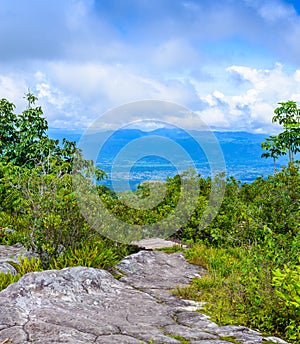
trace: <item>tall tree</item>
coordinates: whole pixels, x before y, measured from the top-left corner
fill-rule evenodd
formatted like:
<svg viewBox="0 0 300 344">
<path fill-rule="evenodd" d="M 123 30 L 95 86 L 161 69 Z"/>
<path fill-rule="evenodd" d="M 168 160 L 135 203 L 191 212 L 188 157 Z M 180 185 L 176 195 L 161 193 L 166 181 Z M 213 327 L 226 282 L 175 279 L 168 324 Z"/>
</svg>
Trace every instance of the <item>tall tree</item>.
<svg viewBox="0 0 300 344">
<path fill-rule="evenodd" d="M 297 108 L 296 102 L 290 100 L 286 102 L 281 102 L 277 104 L 281 105 L 274 110 L 275 115 L 272 119 L 272 122 L 277 122 L 282 125 L 284 130 L 278 136 L 278 140 L 281 144 L 287 148 L 290 163 L 294 162 L 295 153 L 300 152 L 300 109 Z"/>
<path fill-rule="evenodd" d="M 32 93 L 27 93 L 25 97 L 28 102 L 28 107 L 21 114 L 17 115 L 14 112 L 16 106 L 5 99 L 0 99 L 0 161 L 8 161 L 18 166 L 25 166 L 31 168 L 46 158 L 50 158 L 57 163 L 70 162 L 76 150 L 76 143 L 64 139 L 61 146 L 58 140 L 50 139 L 47 134 L 48 126 L 47 120 L 43 116 L 42 107 L 34 105 L 38 99 Z"/>
<path fill-rule="evenodd" d="M 7 100 L 2 98 L 0 101 L 0 156 L 4 156 L 9 155 L 10 151 L 9 147 L 12 147 L 16 139 L 17 134 L 16 131 L 16 125 L 17 117 L 14 113 L 15 105 Z"/>
<path fill-rule="evenodd" d="M 279 157 L 279 156 L 284 155 L 286 151 L 286 147 L 283 146 L 281 141 L 278 138 L 278 136 L 271 136 L 265 139 L 267 140 L 261 143 L 261 145 L 262 149 L 266 151 L 260 156 L 263 157 L 267 158 L 269 157 L 273 158 L 274 173 L 276 173 L 276 162 Z"/>
<path fill-rule="evenodd" d="M 276 161 L 279 156 L 288 154 L 289 158 L 289 161 L 292 165 L 294 162 L 295 156 L 300 150 L 300 109 L 297 108 L 296 102 L 290 100 L 286 102 L 281 102 L 277 104 L 281 105 L 274 110 L 275 114 L 272 119 L 273 124 L 275 122 L 283 126 L 283 131 L 277 135 L 268 137 L 261 145 L 262 149 L 267 151 L 261 155 L 266 158 L 271 157 L 274 161 L 274 171 L 276 171 Z"/>
</svg>

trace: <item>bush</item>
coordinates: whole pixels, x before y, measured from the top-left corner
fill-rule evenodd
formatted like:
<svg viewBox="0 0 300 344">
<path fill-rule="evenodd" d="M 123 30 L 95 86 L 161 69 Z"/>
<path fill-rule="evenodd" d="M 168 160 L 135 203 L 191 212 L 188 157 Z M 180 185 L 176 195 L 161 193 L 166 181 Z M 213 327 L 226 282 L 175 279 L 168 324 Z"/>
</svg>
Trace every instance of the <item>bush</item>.
<svg viewBox="0 0 300 344">
<path fill-rule="evenodd" d="M 2 185 L 6 190 L 6 194 L 2 203 L 6 208 L 10 207 L 11 217 L 24 218 L 22 231 L 25 236 L 24 245 L 38 254 L 45 268 L 65 250 L 69 248 L 73 249 L 81 245 L 82 242 L 87 240 L 95 235 L 95 230 L 90 227 L 86 222 L 79 209 L 72 187 L 72 178 L 70 174 L 63 173 L 60 168 L 51 166 L 50 171 L 45 161 L 38 166 L 30 169 L 17 167 L 12 165 L 6 165 L 2 180 Z"/>
<path fill-rule="evenodd" d="M 207 269 L 207 273 L 201 278 L 195 278 L 189 287 L 179 288 L 174 292 L 179 296 L 205 302 L 204 310 L 217 322 L 222 325 L 234 324 L 248 326 L 266 333 L 281 336 L 292 342 L 298 342 L 299 323 L 300 319 L 299 312 L 299 266 L 292 268 L 286 268 L 282 271 L 275 268 L 292 258 L 286 257 L 284 251 L 278 253 L 276 247 L 274 247 L 272 233 L 268 233 L 264 243 L 250 247 L 236 247 L 232 248 L 208 247 L 202 244 L 195 245 L 186 251 L 186 257 L 191 263 L 198 264 Z M 288 247 L 293 246 L 300 246 L 299 238 L 286 238 Z"/>
<path fill-rule="evenodd" d="M 67 267 L 79 266 L 99 268 L 102 269 L 110 269 L 124 257 L 131 253 L 137 252 L 138 250 L 136 247 L 119 244 L 113 242 L 107 239 L 96 239 L 77 248 L 73 249 L 70 248 L 67 250 L 50 264 L 50 269 L 61 269 Z"/>
<path fill-rule="evenodd" d="M 286 316 L 289 320 L 286 330 L 287 336 L 291 339 L 300 341 L 300 265 L 289 267 L 285 265 L 283 270 L 277 268 L 274 272 L 273 280 L 273 284 L 276 289 L 275 292 L 279 298 L 283 300 L 285 307 Z"/>
</svg>

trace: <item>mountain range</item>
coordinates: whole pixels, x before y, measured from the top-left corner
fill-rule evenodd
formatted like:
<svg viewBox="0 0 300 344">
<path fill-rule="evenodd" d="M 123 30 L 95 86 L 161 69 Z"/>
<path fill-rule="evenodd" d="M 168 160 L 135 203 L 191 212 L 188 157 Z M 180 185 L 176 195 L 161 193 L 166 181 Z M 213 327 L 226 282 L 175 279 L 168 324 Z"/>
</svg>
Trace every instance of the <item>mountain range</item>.
<svg viewBox="0 0 300 344">
<path fill-rule="evenodd" d="M 103 182 L 118 191 L 129 188 L 135 189 L 137 185 L 146 180 L 165 180 L 167 176 L 171 177 L 186 170 L 190 167 L 195 168 L 202 176 L 206 177 L 216 172 L 224 171 L 228 176 L 232 176 L 244 183 L 248 183 L 260 176 L 265 177 L 273 173 L 273 160 L 261 158 L 262 151 L 261 143 L 269 135 L 265 134 L 256 134 L 245 132 L 217 132 L 187 131 L 177 128 L 161 128 L 151 131 L 144 131 L 137 129 L 122 129 L 115 131 L 99 132 L 85 135 L 83 131 L 76 131 L 60 129 L 49 129 L 49 137 L 61 140 L 65 138 L 72 141 L 76 141 L 80 146 L 84 142 L 83 147 L 101 148 L 94 160 L 99 167 L 108 173 L 109 178 Z M 287 157 L 281 157 L 278 161 L 278 166 L 287 165 Z M 84 155 L 88 154 L 88 148 L 83 150 Z"/>
</svg>

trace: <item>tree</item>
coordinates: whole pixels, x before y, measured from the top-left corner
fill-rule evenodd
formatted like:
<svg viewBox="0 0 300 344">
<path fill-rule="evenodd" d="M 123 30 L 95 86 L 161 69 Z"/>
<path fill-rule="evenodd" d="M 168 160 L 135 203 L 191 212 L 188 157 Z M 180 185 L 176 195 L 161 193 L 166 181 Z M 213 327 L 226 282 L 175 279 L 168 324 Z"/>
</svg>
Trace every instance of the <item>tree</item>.
<svg viewBox="0 0 300 344">
<path fill-rule="evenodd" d="M 292 165 L 294 162 L 295 156 L 300 150 L 300 109 L 297 108 L 296 102 L 290 100 L 286 102 L 281 102 L 277 104 L 281 105 L 274 110 L 275 116 L 273 116 L 272 121 L 273 123 L 276 122 L 283 126 L 283 131 L 277 135 L 268 137 L 265 142 L 262 142 L 261 146 L 266 152 L 262 154 L 262 157 L 268 158 L 269 157 L 273 158 L 274 162 L 274 172 L 276 172 L 276 161 L 279 156 L 285 155 L 288 151 L 289 161 Z"/>
<path fill-rule="evenodd" d="M 105 178 L 105 173 L 94 166 L 93 161 L 85 160 L 81 151 L 76 147 L 76 143 L 64 139 L 61 144 L 56 140 L 50 139 L 47 134 L 48 124 L 44 117 L 41 107 L 35 105 L 37 98 L 29 93 L 25 95 L 28 102 L 28 108 L 19 115 L 14 114 L 15 105 L 4 99 L 0 100 L 0 211 L 21 219 L 23 229 L 26 236 L 25 246 L 33 250 L 41 259 L 44 267 L 48 266 L 50 262 L 57 258 L 62 251 L 79 247 L 86 240 L 95 234 L 95 229 L 88 225 L 82 213 L 74 191 L 73 174 L 78 174 L 81 182 L 89 187 L 93 186 L 91 181 L 88 177 L 98 180 Z M 73 164 L 74 160 L 78 170 L 74 171 Z"/>
<path fill-rule="evenodd" d="M 267 151 L 260 156 L 266 158 L 270 157 L 273 158 L 274 168 L 274 173 L 276 173 L 276 160 L 277 160 L 279 156 L 284 155 L 286 151 L 286 147 L 282 146 L 282 142 L 279 140 L 277 136 L 271 136 L 267 138 L 266 137 L 266 141 L 261 143 L 261 145 L 262 149 Z"/>
<path fill-rule="evenodd" d="M 300 109 L 297 108 L 296 102 L 290 100 L 286 102 L 282 102 L 278 103 L 281 107 L 277 107 L 274 111 L 275 115 L 272 119 L 272 122 L 277 122 L 281 125 L 283 125 L 283 132 L 278 135 L 278 140 L 281 145 L 286 147 L 289 155 L 289 160 L 292 164 L 294 161 L 295 154 L 300 151 Z"/>
<path fill-rule="evenodd" d="M 76 150 L 76 143 L 63 139 L 61 146 L 58 140 L 50 139 L 47 134 L 48 126 L 47 120 L 43 116 L 43 112 L 41 106 L 35 106 L 37 99 L 33 94 L 29 93 L 25 96 L 28 102 L 28 108 L 19 115 L 14 114 L 15 105 L 5 99 L 0 100 L 0 161 L 5 161 L 10 162 L 17 166 L 22 166 L 32 168 L 44 159 L 48 159 L 55 160 L 56 164 L 62 164 L 66 162 L 71 162 L 73 156 Z"/>
<path fill-rule="evenodd" d="M 13 146 L 17 136 L 16 129 L 16 125 L 17 117 L 14 113 L 15 105 L 5 99 L 1 99 L 0 102 L 0 156 L 7 156 L 10 152 L 9 147 Z"/>
</svg>

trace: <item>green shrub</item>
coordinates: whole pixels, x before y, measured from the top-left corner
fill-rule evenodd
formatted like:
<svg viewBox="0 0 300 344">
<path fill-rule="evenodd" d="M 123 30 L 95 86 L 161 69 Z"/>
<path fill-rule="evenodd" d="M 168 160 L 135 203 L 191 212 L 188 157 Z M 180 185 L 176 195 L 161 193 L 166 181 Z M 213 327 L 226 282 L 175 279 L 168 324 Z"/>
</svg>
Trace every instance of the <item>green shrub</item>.
<svg viewBox="0 0 300 344">
<path fill-rule="evenodd" d="M 2 211 L 0 214 L 0 245 L 13 245 L 17 243 L 21 243 L 24 244 L 27 240 L 25 231 L 27 227 L 28 223 L 25 217 L 14 215 L 9 214 Z"/>
<path fill-rule="evenodd" d="M 50 264 L 50 269 L 61 269 L 66 267 L 81 266 L 99 268 L 104 269 L 108 269 L 112 267 L 128 254 L 135 252 L 137 252 L 137 248 L 132 246 L 128 246 L 123 244 L 118 244 L 106 239 L 96 240 L 85 244 L 78 248 L 73 249 L 71 248 L 67 250 Z"/>
<path fill-rule="evenodd" d="M 45 268 L 66 249 L 79 247 L 82 243 L 94 236 L 96 231 L 92 227 L 88 225 L 79 208 L 72 186 L 72 176 L 62 171 L 60 166 L 48 166 L 47 161 L 43 161 L 37 167 L 29 169 L 12 165 L 8 165 L 3 169 L 2 188 L 6 190 L 2 205 L 6 207 L 8 213 L 15 223 L 22 222 L 22 229 L 18 230 L 24 237 L 22 241 L 26 248 L 33 250 L 40 258 Z"/>
<path fill-rule="evenodd" d="M 286 312 L 289 319 L 289 322 L 286 328 L 287 336 L 291 339 L 300 341 L 300 265 L 289 267 L 285 265 L 283 270 L 277 268 L 273 273 L 273 284 L 276 289 L 275 291 L 278 297 L 283 300 L 286 308 Z"/>
<path fill-rule="evenodd" d="M 274 254 L 276 250 L 272 244 L 262 244 L 250 247 L 221 248 L 217 247 L 207 247 L 202 244 L 198 244 L 186 251 L 186 257 L 192 263 L 201 265 L 207 269 L 207 273 L 201 278 L 194 278 L 190 286 L 183 288 L 179 288 L 174 292 L 179 296 L 206 303 L 203 309 L 217 322 L 222 325 L 234 324 L 247 326 L 269 334 L 281 336 L 292 342 L 297 342 L 299 329 L 299 307 L 297 303 L 299 299 L 299 268 L 280 270 L 275 270 L 279 263 L 285 260 L 283 251 L 282 256 Z M 274 269 L 276 277 L 272 276 Z M 277 290 L 274 289 L 275 282 Z M 272 261 L 272 251 L 274 259 Z M 291 243 L 290 239 L 286 240 Z M 287 301 L 286 305 L 283 300 Z"/>
</svg>

